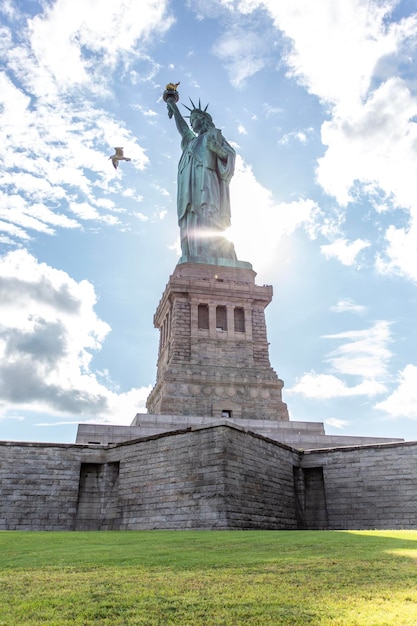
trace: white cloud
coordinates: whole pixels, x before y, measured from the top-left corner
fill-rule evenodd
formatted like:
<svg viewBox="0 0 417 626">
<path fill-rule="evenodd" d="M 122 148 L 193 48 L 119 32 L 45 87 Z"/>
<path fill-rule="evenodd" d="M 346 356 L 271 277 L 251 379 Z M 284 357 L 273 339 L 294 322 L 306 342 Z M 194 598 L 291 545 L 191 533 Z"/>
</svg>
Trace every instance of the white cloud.
<svg viewBox="0 0 417 626">
<path fill-rule="evenodd" d="M 277 38 L 269 20 L 266 20 L 264 15 L 260 13 L 253 14 L 248 18 L 243 11 L 239 16 L 235 11 L 233 17 L 233 22 L 228 21 L 226 30 L 218 39 L 213 47 L 213 53 L 223 61 L 229 75 L 231 84 L 238 88 L 242 88 L 247 80 L 265 67 L 270 61 Z"/>
<path fill-rule="evenodd" d="M 321 225 L 321 212 L 317 204 L 309 199 L 301 199 L 288 203 L 279 203 L 275 201 L 270 190 L 262 186 L 257 180 L 250 166 L 238 155 L 236 161 L 236 171 L 231 183 L 231 201 L 234 208 L 232 219 L 232 224 L 229 235 L 235 244 L 237 255 L 240 260 L 251 260 L 258 273 L 274 266 L 279 245 L 279 241 L 282 236 L 292 234 L 297 228 L 304 228 L 312 237 Z"/>
<path fill-rule="evenodd" d="M 278 107 L 270 104 L 266 102 L 263 106 L 264 111 L 267 118 L 284 113 L 284 109 L 282 107 Z"/>
<path fill-rule="evenodd" d="M 153 386 L 149 386 L 131 390 L 125 393 L 115 393 L 107 390 L 107 409 L 104 413 L 87 418 L 83 416 L 79 419 L 64 418 L 58 420 L 51 414 L 50 421 L 37 423 L 36 426 L 43 426 L 47 427 L 81 423 L 123 425 L 130 425 L 137 413 L 147 413 L 146 400 Z M 5 418 L 11 417 L 7 415 Z"/>
<path fill-rule="evenodd" d="M 333 312 L 340 313 L 345 312 L 362 314 L 367 310 L 365 306 L 357 304 L 350 298 L 339 299 L 336 304 L 330 307 L 330 310 Z"/>
<path fill-rule="evenodd" d="M 87 203 L 83 202 L 71 202 L 69 205 L 69 210 L 73 212 L 76 216 L 84 220 L 90 220 L 99 221 L 114 225 L 120 223 L 120 221 L 117 217 L 106 214 L 102 215 L 96 208 Z"/>
<path fill-rule="evenodd" d="M 9 237 L 2 236 L 2 239 L 10 245 L 15 243 L 15 240 L 29 240 L 30 238 L 29 234 L 26 233 L 26 231 L 18 227 L 14 224 L 0 220 L 0 231 L 7 233 L 11 236 Z M 13 239 L 10 238 L 13 237 Z"/>
<path fill-rule="evenodd" d="M 376 404 L 374 408 L 378 409 L 387 413 L 393 417 L 404 417 L 413 419 L 417 419 L 417 365 L 408 364 L 399 375 L 398 386 L 386 399 Z"/>
<path fill-rule="evenodd" d="M 239 87 L 243 85 L 246 80 L 255 74 L 264 67 L 265 63 L 264 56 L 265 52 L 262 48 L 262 39 L 254 34 L 248 36 L 239 31 L 238 33 L 228 34 L 218 41 L 214 50 L 216 55 L 225 61 L 227 67 L 232 85 Z"/>
<path fill-rule="evenodd" d="M 417 253 L 415 242 L 417 206 L 417 97 L 414 81 L 417 45 L 417 14 L 408 3 L 351 0 L 336 3 L 332 0 L 311 1 L 304 0 L 225 0 L 220 5 L 243 23 L 259 9 L 266 9 L 276 29 L 287 37 L 284 60 L 288 67 L 288 75 L 294 78 L 326 106 L 326 121 L 322 124 L 321 135 L 326 151 L 318 161 L 317 180 L 326 193 L 334 197 L 343 206 L 364 196 L 370 201 L 374 194 L 382 204 L 388 198 L 391 206 L 410 210 L 410 223 L 407 229 L 391 227 L 386 231 L 387 249 L 380 257 L 377 266 L 380 271 L 397 273 L 416 281 Z M 233 66 L 235 76 L 245 75 L 246 56 L 239 57 L 237 43 L 231 42 L 229 50 L 222 57 Z M 323 248 L 329 255 L 336 254 L 344 264 L 354 263 L 347 251 Z M 262 68 L 249 64 L 248 76 Z M 393 11 L 399 9 L 397 18 Z"/>
<path fill-rule="evenodd" d="M 162 196 L 166 197 L 170 197 L 170 192 L 158 184 L 154 183 L 150 186 L 152 186 L 152 188 L 159 192 Z"/>
<path fill-rule="evenodd" d="M 95 75 L 96 68 L 99 66 L 103 75 L 106 67 L 112 69 L 127 55 L 140 55 L 143 46 L 153 34 L 165 32 L 172 25 L 172 18 L 167 16 L 167 1 L 141 0 L 140 5 L 134 0 L 126 0 L 121 4 L 115 3 L 103 3 L 98 0 L 85 0 L 81 11 L 74 10 L 74 4 L 69 0 L 57 0 L 52 6 L 46 6 L 43 14 L 35 17 L 29 21 L 29 34 L 32 50 L 40 67 L 44 68 L 50 73 L 57 84 L 67 87 L 79 83 L 88 83 L 95 88 L 100 84 Z M 99 55 L 100 63 L 97 63 L 96 55 Z"/>
<path fill-rule="evenodd" d="M 135 212 L 133 215 L 138 218 L 141 222 L 145 222 L 149 221 L 149 217 L 140 212 Z"/>
<path fill-rule="evenodd" d="M 357 182 L 364 184 L 372 183 L 394 200 L 397 206 L 416 207 L 417 183 L 417 124 L 411 120 L 417 112 L 417 96 L 413 95 L 405 82 L 397 76 L 385 81 L 382 85 L 372 92 L 364 102 L 351 107 L 348 111 L 335 111 L 333 118 L 322 125 L 322 141 L 327 147 L 324 157 L 318 161 L 317 179 L 326 192 L 336 197 L 339 203 L 345 204 L 353 198 L 352 192 Z"/>
<path fill-rule="evenodd" d="M 302 130 L 294 131 L 287 133 L 280 139 L 278 143 L 282 145 L 286 145 L 292 141 L 298 141 L 303 144 L 307 143 L 309 137 L 312 133 L 313 129 L 310 128 L 306 130 Z"/>
<path fill-rule="evenodd" d="M 319 4 L 298 0 L 275 3 L 270 0 L 264 2 L 278 26 L 292 39 L 292 45 L 287 60 L 293 74 L 313 93 L 332 105 L 329 111 L 331 118 L 322 125 L 322 141 L 327 148 L 323 157 L 318 161 L 317 180 L 326 192 L 335 197 L 340 204 L 345 205 L 362 193 L 371 194 L 373 188 L 390 199 L 392 206 L 408 208 L 412 212 L 409 229 L 390 227 L 386 234 L 388 245 L 377 266 L 382 271 L 399 273 L 416 281 L 417 253 L 415 242 L 417 203 L 417 126 L 414 120 L 417 112 L 417 98 L 414 88 L 401 73 L 401 64 L 411 67 L 415 58 L 417 14 L 389 24 L 386 19 L 392 10 L 393 3 L 362 2 L 358 0 L 348 0 L 335 8 L 332 0 L 325 0 Z M 348 251 L 333 246 L 322 249 L 326 254 L 338 256 L 342 263 L 349 264 L 354 261 Z"/>
<path fill-rule="evenodd" d="M 391 226 L 387 229 L 385 237 L 387 244 L 386 250 L 378 255 L 376 262 L 376 268 L 381 273 L 397 273 L 417 283 L 417 211 L 412 211 L 409 228 L 398 228 Z"/>
<path fill-rule="evenodd" d="M 387 348 L 391 341 L 390 325 L 387 321 L 381 320 L 374 323 L 372 327 L 362 330 L 349 331 L 328 335 L 324 335 L 324 338 L 338 341 L 343 340 L 348 341 L 329 353 L 326 359 L 331 365 L 334 370 L 340 373 L 368 378 L 375 378 L 380 379 L 387 375 L 387 366 L 391 356 L 391 351 Z"/>
<path fill-rule="evenodd" d="M 392 3 L 366 2 L 359 0 L 349 0 L 335 5 L 334 0 L 323 0 L 319 3 L 313 3 L 308 0 L 261 0 L 248 2 L 243 0 L 237 4 L 242 12 L 254 11 L 258 7 L 263 7 L 268 10 L 277 28 L 285 33 L 291 42 L 286 60 L 292 74 L 298 78 L 309 90 L 327 102 L 340 103 L 344 106 L 356 103 L 366 95 L 379 62 L 397 51 L 404 40 L 412 36 L 416 21 L 414 17 L 387 27 L 386 19 L 392 9 Z"/>
<path fill-rule="evenodd" d="M 159 221 L 165 219 L 168 213 L 168 211 L 164 209 L 158 209 L 154 212 L 153 216 L 154 220 Z"/>
<path fill-rule="evenodd" d="M 359 396 L 363 395 L 368 396 L 374 396 L 382 393 L 386 390 L 386 386 L 374 380 L 366 380 L 356 385 L 349 386 L 339 378 L 333 375 L 327 374 L 318 374 L 313 371 L 303 375 L 291 389 L 287 389 L 286 393 L 298 393 L 306 397 L 321 400 L 335 398 Z"/>
<path fill-rule="evenodd" d="M 360 239 L 350 242 L 343 238 L 339 238 L 330 244 L 322 245 L 320 249 L 323 255 L 328 259 L 334 257 L 338 259 L 343 265 L 349 266 L 355 263 L 357 255 L 364 249 L 370 246 L 370 242 Z"/>
<path fill-rule="evenodd" d="M 348 421 L 337 418 L 328 418 L 325 422 L 325 424 L 331 427 L 338 429 L 344 429 L 349 423 Z"/>
<path fill-rule="evenodd" d="M 136 203 L 144 201 L 143 200 L 143 196 L 138 194 L 136 190 L 133 188 L 127 188 L 122 191 L 121 195 L 128 198 L 134 198 L 134 199 Z"/>
<path fill-rule="evenodd" d="M 23 421 L 25 420 L 25 417 L 21 415 L 9 414 L 0 414 L 0 420 Z"/>
<path fill-rule="evenodd" d="M 124 393 L 107 392 L 107 401 L 108 405 L 107 414 L 99 419 L 97 417 L 93 420 L 96 422 L 130 425 L 136 413 L 147 413 L 146 402 L 153 386 L 150 385 L 146 387 L 134 388 Z"/>
<path fill-rule="evenodd" d="M 52 211 L 43 204 L 33 202 L 19 195 L 13 194 L 5 194 L 0 191 L 0 231 L 7 232 L 18 238 L 28 239 L 30 237 L 25 231 L 30 230 L 50 234 L 55 232 L 56 227 L 71 228 L 76 228 L 80 226 L 78 222 L 61 213 Z"/>
<path fill-rule="evenodd" d="M 0 73 L 0 108 L 2 112 L 0 166 L 0 184 L 6 197 L 1 198 L 0 232 L 2 239 L 17 245 L 23 237 L 29 237 L 31 230 L 53 235 L 57 228 L 78 228 L 84 219 L 96 221 L 109 226 L 121 226 L 121 220 L 106 214 L 106 210 L 115 211 L 109 193 L 123 193 L 123 170 L 115 172 L 109 164 L 110 146 L 125 145 L 132 160 L 129 166 L 143 171 L 149 161 L 144 149 L 128 129 L 99 105 L 101 95 L 105 92 L 108 99 L 116 70 L 123 73 L 131 60 L 147 57 L 145 48 L 154 35 L 164 33 L 172 23 L 165 1 L 144 0 L 141 4 L 128 0 L 121 5 L 103 5 L 96 0 L 86 0 L 81 11 L 74 11 L 74 5 L 68 0 L 58 0 L 52 4 L 44 5 L 43 12 L 28 20 L 25 27 L 19 12 L 8 12 L 8 18 L 16 21 L 14 35 L 5 25 L 2 30 L 2 46 L 0 53 L 4 71 Z M 153 112 L 147 109 L 144 115 L 151 116 Z"/>
<path fill-rule="evenodd" d="M 155 118 L 158 117 L 159 114 L 155 111 L 151 109 L 146 109 L 140 105 L 134 105 L 133 108 L 140 111 L 144 116 L 145 117 L 151 118 Z"/>
<path fill-rule="evenodd" d="M 85 280 L 78 283 L 64 272 L 39 262 L 24 249 L 11 252 L 0 259 L 0 410 L 3 415 L 12 415 L 17 411 L 35 411 L 43 414 L 92 416 L 101 420 L 131 420 L 136 410 L 143 407 L 149 389 L 132 389 L 128 392 L 116 393 L 101 383 L 91 367 L 93 352 L 99 350 L 111 327 L 98 318 L 94 310 L 96 297 L 93 286 Z"/>
<path fill-rule="evenodd" d="M 362 395 L 373 396 L 386 392 L 386 381 L 388 377 L 388 367 L 391 356 L 391 352 L 388 348 L 391 338 L 389 322 L 383 321 L 377 321 L 372 327 L 362 330 L 349 331 L 325 336 L 322 338 L 344 342 L 326 355 L 325 361 L 330 364 L 331 370 L 337 374 L 320 374 L 313 371 L 303 375 L 287 393 L 299 393 L 307 397 L 324 399 Z M 348 376 L 362 379 L 358 384 L 348 385 L 340 376 Z"/>
</svg>

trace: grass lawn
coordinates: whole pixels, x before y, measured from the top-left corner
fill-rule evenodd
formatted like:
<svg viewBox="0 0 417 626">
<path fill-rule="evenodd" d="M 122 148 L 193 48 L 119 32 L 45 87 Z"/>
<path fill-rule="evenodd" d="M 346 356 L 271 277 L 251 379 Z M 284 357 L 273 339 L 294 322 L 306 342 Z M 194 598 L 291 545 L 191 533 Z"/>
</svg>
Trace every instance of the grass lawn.
<svg viewBox="0 0 417 626">
<path fill-rule="evenodd" d="M 127 626 L 131 625 L 164 626 L 175 624 L 182 626 L 284 625 L 417 626 L 417 531 L 162 531 L 94 532 L 10 532 L 0 532 L 0 626 L 96 625 Z"/>
</svg>

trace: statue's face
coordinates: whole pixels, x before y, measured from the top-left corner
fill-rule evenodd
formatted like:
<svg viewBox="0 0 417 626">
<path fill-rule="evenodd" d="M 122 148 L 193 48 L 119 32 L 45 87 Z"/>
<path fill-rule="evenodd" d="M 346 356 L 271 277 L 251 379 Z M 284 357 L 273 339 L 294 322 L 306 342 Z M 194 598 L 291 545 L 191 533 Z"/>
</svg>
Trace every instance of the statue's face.
<svg viewBox="0 0 417 626">
<path fill-rule="evenodd" d="M 197 112 L 193 112 L 190 118 L 190 120 L 191 126 L 194 132 L 198 133 L 205 129 L 206 123 L 205 125 L 205 120 L 203 115 Z"/>
</svg>

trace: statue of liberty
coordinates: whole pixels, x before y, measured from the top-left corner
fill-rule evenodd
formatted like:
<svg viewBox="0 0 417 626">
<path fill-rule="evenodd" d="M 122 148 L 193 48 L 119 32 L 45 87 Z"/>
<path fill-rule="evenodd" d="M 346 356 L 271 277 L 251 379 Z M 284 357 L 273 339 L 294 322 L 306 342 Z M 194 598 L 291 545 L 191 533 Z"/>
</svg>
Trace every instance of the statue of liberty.
<svg viewBox="0 0 417 626">
<path fill-rule="evenodd" d="M 169 84 L 164 94 L 164 100 L 167 104 L 169 117 L 174 117 L 177 128 L 182 138 L 181 146 L 182 152 L 178 167 L 177 210 L 181 241 L 182 261 L 200 261 L 212 259 L 222 259 L 237 260 L 233 244 L 223 236 L 224 232 L 230 225 L 230 207 L 229 184 L 234 173 L 235 161 L 235 151 L 224 138 L 220 130 L 215 127 L 211 116 L 207 111 L 207 106 L 202 110 L 200 102 L 197 108 L 191 100 L 192 108 L 186 107 L 190 112 L 190 120 L 191 130 L 177 107 L 178 95 L 175 85 Z"/>
</svg>

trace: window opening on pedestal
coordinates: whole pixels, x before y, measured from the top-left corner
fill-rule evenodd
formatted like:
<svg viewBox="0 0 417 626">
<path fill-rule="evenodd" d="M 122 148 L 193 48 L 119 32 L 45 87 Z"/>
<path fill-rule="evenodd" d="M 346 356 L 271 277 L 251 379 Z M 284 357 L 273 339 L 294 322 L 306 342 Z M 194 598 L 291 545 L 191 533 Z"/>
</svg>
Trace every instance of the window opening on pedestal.
<svg viewBox="0 0 417 626">
<path fill-rule="evenodd" d="M 232 411 L 230 410 L 222 410 L 221 415 L 224 418 L 231 418 L 232 416 Z"/>
<path fill-rule="evenodd" d="M 245 320 L 244 309 L 240 307 L 236 307 L 234 310 L 234 331 L 237 332 L 245 332 Z"/>
<path fill-rule="evenodd" d="M 208 305 L 206 304 L 199 304 L 198 307 L 198 328 L 204 330 L 208 330 L 209 328 L 209 312 Z"/>
<path fill-rule="evenodd" d="M 226 306 L 217 306 L 216 309 L 216 330 L 222 331 L 226 331 L 227 329 L 227 313 Z"/>
</svg>

